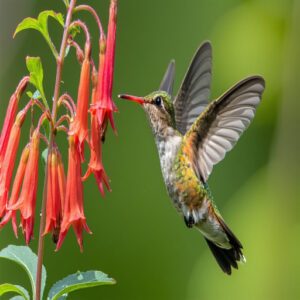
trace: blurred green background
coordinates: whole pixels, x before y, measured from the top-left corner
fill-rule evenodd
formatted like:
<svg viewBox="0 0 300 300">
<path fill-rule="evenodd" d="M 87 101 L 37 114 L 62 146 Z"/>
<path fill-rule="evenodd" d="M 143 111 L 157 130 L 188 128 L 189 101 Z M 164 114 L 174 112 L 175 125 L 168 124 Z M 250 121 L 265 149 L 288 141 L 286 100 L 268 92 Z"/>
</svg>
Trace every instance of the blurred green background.
<svg viewBox="0 0 300 300">
<path fill-rule="evenodd" d="M 300 1 L 276 0 L 190 0 L 185 2 L 177 0 L 119 1 L 114 97 L 120 111 L 115 117 L 118 129 L 118 137 L 109 132 L 104 147 L 104 163 L 111 180 L 112 191 L 102 200 L 91 177 L 85 185 L 85 211 L 93 236 L 84 235 L 85 249 L 81 254 L 71 229 L 61 250 L 56 254 L 50 237 L 46 238 L 45 264 L 48 271 L 48 287 L 57 280 L 78 270 L 99 269 L 117 279 L 117 285 L 80 291 L 70 295 L 70 299 L 160 299 L 170 300 L 223 299 L 300 299 L 300 204 L 299 165 L 300 58 Z M 168 196 L 162 179 L 158 157 L 151 131 L 143 111 L 136 105 L 119 101 L 115 95 L 122 92 L 144 95 L 157 88 L 170 58 L 176 58 L 176 88 L 178 88 L 192 56 L 200 43 L 208 38 L 213 46 L 213 65 L 212 98 L 216 97 L 246 75 L 261 74 L 266 80 L 266 91 L 253 123 L 235 147 L 214 170 L 209 182 L 215 200 L 227 223 L 243 243 L 247 263 L 229 277 L 221 272 L 202 237 L 194 230 L 189 230 L 173 208 Z M 50 52 L 39 33 L 31 31 L 21 33 L 14 41 L 11 37 L 15 27 L 25 16 L 37 16 L 38 12 L 45 9 L 64 10 L 62 1 L 1 0 L 0 9 L 1 121 L 4 116 L 8 100 L 18 81 L 26 72 L 24 60 L 26 55 L 41 55 L 45 71 L 45 87 L 49 99 L 53 90 L 55 65 Z M 66 62 L 63 89 L 75 96 L 78 82 L 79 67 L 71 53 Z M 25 275 L 12 263 L 0 261 L 0 282 L 10 281 L 30 286 Z M 0 249 L 10 243 L 23 245 L 23 238 L 15 239 L 9 225 L 0 232 Z M 106 25 L 109 0 L 87 1 L 97 9 Z M 89 16 L 83 12 L 82 17 L 91 27 L 97 42 L 97 30 Z M 60 38 L 60 28 L 52 21 L 50 27 L 56 41 Z M 31 245 L 32 250 L 37 250 L 37 237 Z M 40 187 L 38 199 L 42 199 Z"/>
</svg>

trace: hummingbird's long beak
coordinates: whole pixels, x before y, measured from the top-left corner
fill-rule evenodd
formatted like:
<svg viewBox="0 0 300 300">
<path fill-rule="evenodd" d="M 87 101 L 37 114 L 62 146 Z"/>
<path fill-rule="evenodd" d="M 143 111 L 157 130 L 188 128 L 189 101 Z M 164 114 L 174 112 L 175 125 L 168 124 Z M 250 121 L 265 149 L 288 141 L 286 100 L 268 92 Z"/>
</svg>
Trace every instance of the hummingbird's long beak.
<svg viewBox="0 0 300 300">
<path fill-rule="evenodd" d="M 125 94 L 122 94 L 118 95 L 118 98 L 120 98 L 135 102 L 140 104 L 144 104 L 145 102 L 144 98 L 143 97 L 139 97 Z"/>
</svg>

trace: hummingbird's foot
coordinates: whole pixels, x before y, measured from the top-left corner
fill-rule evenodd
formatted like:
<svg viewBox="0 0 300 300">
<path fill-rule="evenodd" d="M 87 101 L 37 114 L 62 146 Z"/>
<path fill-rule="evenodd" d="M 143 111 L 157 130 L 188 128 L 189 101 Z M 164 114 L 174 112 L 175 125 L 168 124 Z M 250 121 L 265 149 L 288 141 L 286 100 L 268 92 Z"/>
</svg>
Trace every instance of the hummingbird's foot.
<svg viewBox="0 0 300 300">
<path fill-rule="evenodd" d="M 188 228 L 192 228 L 195 223 L 195 222 L 194 218 L 192 214 L 187 215 L 189 216 L 184 216 L 184 220 L 186 225 Z"/>
</svg>

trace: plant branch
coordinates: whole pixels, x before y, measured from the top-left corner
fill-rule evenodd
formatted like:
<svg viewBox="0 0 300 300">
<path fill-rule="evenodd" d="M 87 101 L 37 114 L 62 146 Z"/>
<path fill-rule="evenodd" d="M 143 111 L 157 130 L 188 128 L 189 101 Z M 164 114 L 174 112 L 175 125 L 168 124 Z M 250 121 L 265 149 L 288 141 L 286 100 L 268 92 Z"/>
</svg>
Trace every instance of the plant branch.
<svg viewBox="0 0 300 300">
<path fill-rule="evenodd" d="M 75 115 L 76 111 L 76 106 L 74 101 L 70 95 L 66 93 L 64 93 L 60 98 L 58 101 L 58 106 L 60 106 L 60 104 L 64 102 L 65 99 L 70 104 L 72 109 L 71 110 Z"/>
<path fill-rule="evenodd" d="M 59 96 L 60 90 L 62 71 L 63 63 L 65 55 L 67 44 L 68 34 L 69 28 L 71 21 L 74 8 L 76 4 L 76 0 L 71 0 L 70 4 L 68 8 L 66 20 L 64 28 L 63 36 L 61 44 L 59 56 L 57 58 L 57 64 L 56 77 L 54 91 L 52 113 L 52 118 L 53 124 L 55 124 L 57 115 L 57 104 Z M 45 168 L 45 174 L 43 194 L 41 213 L 39 233 L 38 252 L 37 272 L 36 277 L 36 289 L 34 293 L 34 300 L 41 300 L 41 287 L 42 269 L 43 263 L 44 241 L 43 233 L 46 219 L 46 209 L 47 187 L 47 168 Z M 54 140 L 54 128 L 51 128 L 49 143 L 48 153 L 50 153 L 53 146 Z M 48 155 L 47 160 L 50 159 Z"/>
<path fill-rule="evenodd" d="M 64 121 L 67 121 L 68 125 L 71 121 L 71 119 L 69 115 L 65 115 L 61 116 L 58 120 L 55 125 L 57 131 L 57 127 L 61 125 Z M 66 105 L 68 102 L 65 102 Z"/>
<path fill-rule="evenodd" d="M 91 46 L 90 35 L 87 26 L 80 20 L 75 20 L 77 21 L 73 21 L 70 25 L 70 27 L 75 26 L 79 26 L 84 32 L 86 37 L 85 50 L 85 56 L 86 56 L 90 57 L 91 51 Z"/>
<path fill-rule="evenodd" d="M 79 45 L 78 43 L 71 39 L 69 39 L 68 42 L 69 46 L 71 46 L 75 49 L 78 62 L 79 62 L 81 65 L 84 59 L 84 55 L 83 51 Z"/>
</svg>

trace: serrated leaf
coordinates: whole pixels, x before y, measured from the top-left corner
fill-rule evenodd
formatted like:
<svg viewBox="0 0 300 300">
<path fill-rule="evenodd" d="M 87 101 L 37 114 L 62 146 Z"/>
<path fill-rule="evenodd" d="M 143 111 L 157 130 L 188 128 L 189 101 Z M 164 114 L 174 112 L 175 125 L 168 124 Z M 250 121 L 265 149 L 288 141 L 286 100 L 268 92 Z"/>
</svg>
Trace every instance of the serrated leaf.
<svg viewBox="0 0 300 300">
<path fill-rule="evenodd" d="M 51 17 L 55 19 L 60 25 L 64 26 L 64 19 L 62 14 L 61 13 L 57 13 L 52 10 L 45 10 L 47 11 L 42 11 L 39 15 L 37 19 L 33 18 L 26 18 L 20 23 L 18 25 L 15 31 L 14 36 L 21 31 L 28 29 L 34 29 L 38 31 L 42 34 L 49 46 L 55 57 L 59 56 L 58 55 L 57 51 L 50 37 L 48 29 L 48 18 Z"/>
<path fill-rule="evenodd" d="M 21 296 L 16 296 L 12 298 L 20 297 L 20 299 L 30 300 L 29 295 L 29 294 L 27 290 L 21 286 L 8 283 L 6 283 L 0 285 L 0 296 L 4 295 L 6 293 L 10 293 L 10 292 L 19 294 Z"/>
<path fill-rule="evenodd" d="M 77 290 L 92 287 L 103 285 L 111 285 L 116 283 L 114 279 L 108 277 L 108 275 L 100 271 L 88 271 L 86 272 L 78 272 L 74 274 L 68 276 L 59 281 L 52 286 L 50 290 L 48 295 L 47 300 L 59 300 L 66 299 L 69 293 Z"/>
<path fill-rule="evenodd" d="M 34 295 L 33 299 L 35 299 L 35 288 L 36 276 L 37 260 L 37 256 L 32 252 L 30 248 L 25 246 L 21 246 L 9 245 L 9 246 L 5 248 L 0 251 L 0 257 L 3 258 L 10 260 L 16 263 L 22 267 L 26 272 L 27 273 L 31 283 L 32 290 Z M 44 265 L 42 268 L 41 292 L 42 295 L 44 290 L 46 279 L 46 271 Z"/>
<path fill-rule="evenodd" d="M 36 88 L 39 92 L 43 101 L 44 105 L 48 108 L 48 104 L 45 95 L 43 87 L 43 70 L 42 63 L 40 57 L 28 57 L 30 56 L 26 57 L 26 65 L 28 70 L 30 74 L 30 83 L 32 83 Z"/>
</svg>

